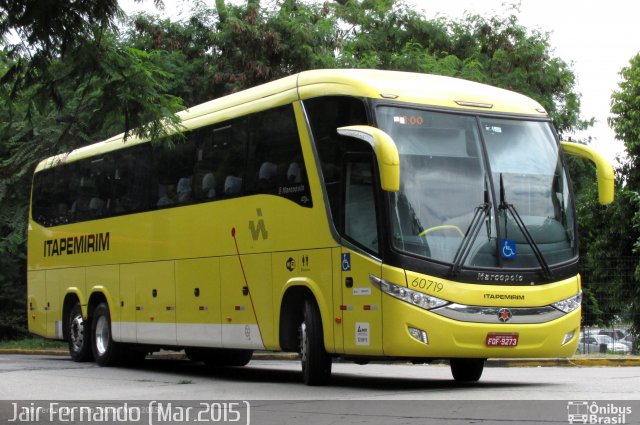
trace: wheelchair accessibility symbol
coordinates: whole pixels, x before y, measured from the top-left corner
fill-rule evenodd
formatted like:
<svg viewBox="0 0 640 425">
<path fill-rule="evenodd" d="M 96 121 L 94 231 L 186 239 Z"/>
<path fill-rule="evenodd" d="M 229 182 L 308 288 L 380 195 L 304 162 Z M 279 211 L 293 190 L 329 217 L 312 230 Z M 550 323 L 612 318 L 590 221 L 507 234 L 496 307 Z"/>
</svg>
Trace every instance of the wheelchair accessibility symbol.
<svg viewBox="0 0 640 425">
<path fill-rule="evenodd" d="M 350 271 L 351 269 L 351 262 L 350 253 L 343 253 L 342 256 L 341 265 L 342 263 L 342 271 Z"/>
<path fill-rule="evenodd" d="M 501 243 L 501 254 L 502 258 L 509 259 L 516 259 L 517 255 L 516 246 L 516 241 L 512 240 L 502 240 Z"/>
</svg>

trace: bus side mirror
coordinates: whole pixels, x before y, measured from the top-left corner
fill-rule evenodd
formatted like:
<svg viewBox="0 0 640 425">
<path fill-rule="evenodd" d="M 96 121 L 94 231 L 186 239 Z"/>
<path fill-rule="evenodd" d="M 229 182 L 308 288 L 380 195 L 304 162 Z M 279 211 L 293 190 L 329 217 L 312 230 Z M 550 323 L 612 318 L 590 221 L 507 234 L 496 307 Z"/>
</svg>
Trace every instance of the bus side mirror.
<svg viewBox="0 0 640 425">
<path fill-rule="evenodd" d="M 603 205 L 612 203 L 614 199 L 614 173 L 613 168 L 610 163 L 591 147 L 577 143 L 562 141 L 561 144 L 565 153 L 581 157 L 592 161 L 596 167 L 598 187 L 599 203 Z"/>
<path fill-rule="evenodd" d="M 360 139 L 370 144 L 373 148 L 376 156 L 381 182 L 381 186 L 383 190 L 393 192 L 399 191 L 400 185 L 400 165 L 398 149 L 393 140 L 388 134 L 378 128 L 362 125 L 337 128 L 337 131 L 339 135 Z"/>
</svg>

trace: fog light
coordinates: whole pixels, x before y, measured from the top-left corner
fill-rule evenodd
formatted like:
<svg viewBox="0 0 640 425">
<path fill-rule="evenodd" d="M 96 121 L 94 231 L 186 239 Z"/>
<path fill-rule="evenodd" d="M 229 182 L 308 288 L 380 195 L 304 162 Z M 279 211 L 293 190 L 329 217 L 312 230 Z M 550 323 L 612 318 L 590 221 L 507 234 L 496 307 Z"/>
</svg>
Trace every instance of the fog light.
<svg viewBox="0 0 640 425">
<path fill-rule="evenodd" d="M 410 335 L 419 341 L 425 344 L 428 344 L 428 339 L 427 334 L 425 331 L 411 327 L 408 327 L 408 328 Z"/>
<path fill-rule="evenodd" d="M 575 330 L 568 332 L 564 337 L 563 341 L 561 345 L 565 345 L 566 344 L 572 340 L 575 334 Z"/>
</svg>

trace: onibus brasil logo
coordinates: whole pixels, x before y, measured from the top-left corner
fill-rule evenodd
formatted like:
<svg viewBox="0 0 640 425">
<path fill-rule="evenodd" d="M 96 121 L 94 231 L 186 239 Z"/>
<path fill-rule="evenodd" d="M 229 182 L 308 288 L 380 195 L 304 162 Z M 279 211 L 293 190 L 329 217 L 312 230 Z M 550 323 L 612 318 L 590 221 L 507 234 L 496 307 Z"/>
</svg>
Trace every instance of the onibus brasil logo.
<svg viewBox="0 0 640 425">
<path fill-rule="evenodd" d="M 626 424 L 632 412 L 631 406 L 624 406 L 609 402 L 602 404 L 605 402 L 571 401 L 567 403 L 568 422 L 572 424 L 576 423 L 583 424 Z"/>
</svg>

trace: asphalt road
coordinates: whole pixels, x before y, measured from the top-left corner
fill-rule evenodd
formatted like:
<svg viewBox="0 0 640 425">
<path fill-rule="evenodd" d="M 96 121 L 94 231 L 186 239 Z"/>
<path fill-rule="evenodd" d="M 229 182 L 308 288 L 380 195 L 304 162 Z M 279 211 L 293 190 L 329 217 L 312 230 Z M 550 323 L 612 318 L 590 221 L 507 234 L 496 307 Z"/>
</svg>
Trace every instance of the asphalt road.
<svg viewBox="0 0 640 425">
<path fill-rule="evenodd" d="M 205 400 L 204 408 L 194 404 L 194 412 L 201 413 L 210 402 L 236 401 L 250 404 L 251 423 L 357 424 L 366 423 L 394 424 L 399 423 L 501 424 L 517 421 L 524 423 L 568 423 L 567 414 L 575 405 L 568 406 L 569 401 L 586 401 L 604 406 L 599 414 L 616 414 L 618 407 L 634 411 L 625 413 L 624 423 L 640 423 L 640 367 L 487 367 L 480 382 L 473 384 L 457 384 L 451 378 L 449 367 L 444 365 L 375 364 L 360 366 L 348 363 L 335 363 L 330 385 L 323 387 L 303 386 L 299 362 L 254 360 L 247 367 L 210 370 L 200 364 L 182 360 L 149 359 L 138 368 L 101 368 L 92 363 L 75 363 L 65 356 L 0 355 L 0 400 L 6 400 L 0 407 L 0 419 L 12 417 L 12 401 L 25 400 L 97 400 L 101 403 L 127 403 L 147 406 L 149 400 L 173 400 L 174 409 L 180 402 L 187 406 L 190 400 Z"/>
</svg>

